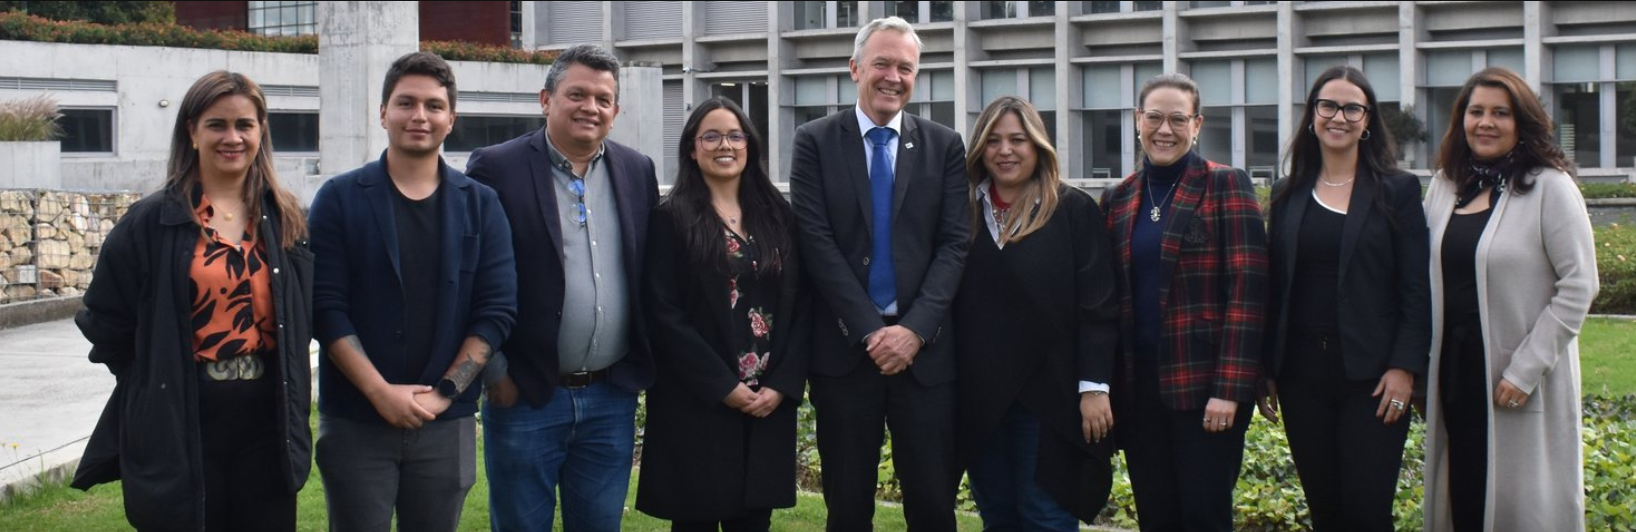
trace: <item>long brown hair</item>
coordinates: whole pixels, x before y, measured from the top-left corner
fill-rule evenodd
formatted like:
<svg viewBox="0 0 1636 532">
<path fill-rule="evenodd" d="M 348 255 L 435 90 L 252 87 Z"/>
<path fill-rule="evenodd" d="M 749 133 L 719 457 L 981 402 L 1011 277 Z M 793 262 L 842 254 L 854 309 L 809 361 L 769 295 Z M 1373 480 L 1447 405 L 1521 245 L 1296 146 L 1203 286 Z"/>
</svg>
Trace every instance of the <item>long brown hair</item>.
<svg viewBox="0 0 1636 532">
<path fill-rule="evenodd" d="M 1527 193 L 1535 185 L 1532 177 L 1541 168 L 1556 168 L 1577 179 L 1577 167 L 1555 142 L 1553 122 L 1534 92 L 1522 78 L 1512 71 L 1501 67 L 1489 67 L 1473 75 L 1463 86 L 1452 107 L 1448 130 L 1444 136 L 1434 167 L 1440 175 L 1456 184 L 1458 190 L 1464 190 L 1475 176 L 1469 164 L 1472 158 L 1464 125 L 1464 116 L 1475 88 L 1480 86 L 1503 90 L 1509 95 L 1519 144 L 1513 150 L 1514 167 L 1523 171 L 1511 177 L 1507 188 L 1519 194 Z"/>
<path fill-rule="evenodd" d="M 1000 231 L 1002 244 L 1018 241 L 1046 225 L 1059 202 L 1058 190 L 1060 181 L 1057 153 L 1051 143 L 1042 118 L 1032 104 L 1020 98 L 1005 95 L 991 102 L 977 118 L 971 147 L 967 150 L 966 163 L 967 174 L 971 185 L 968 192 L 970 209 L 974 216 L 975 228 L 982 227 L 982 213 L 977 185 L 989 176 L 983 160 L 984 150 L 982 146 L 1000 119 L 1008 113 L 1016 115 L 1034 146 L 1037 158 L 1034 175 L 1024 186 L 1021 194 L 1011 202 L 1026 216 L 1013 216 L 1006 219 Z"/>
<path fill-rule="evenodd" d="M 175 123 L 164 189 L 170 196 L 193 207 L 193 195 L 200 185 L 198 149 L 193 146 L 190 133 L 197 120 L 209 107 L 222 98 L 234 95 L 245 96 L 255 107 L 261 133 L 260 143 L 244 182 L 243 198 L 251 221 L 260 217 L 261 198 L 272 192 L 281 228 L 280 247 L 292 248 L 306 237 L 306 224 L 299 200 L 278 183 L 273 162 L 273 144 L 267 124 L 267 106 L 265 96 L 257 84 L 242 74 L 219 70 L 202 76 L 187 92 L 180 106 Z"/>
</svg>

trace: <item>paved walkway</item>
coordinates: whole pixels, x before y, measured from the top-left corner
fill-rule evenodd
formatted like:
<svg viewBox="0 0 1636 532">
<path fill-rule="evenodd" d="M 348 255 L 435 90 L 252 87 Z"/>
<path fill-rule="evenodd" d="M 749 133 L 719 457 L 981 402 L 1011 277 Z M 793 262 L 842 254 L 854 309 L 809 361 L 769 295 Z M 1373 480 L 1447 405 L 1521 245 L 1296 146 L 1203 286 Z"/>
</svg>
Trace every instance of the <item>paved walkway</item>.
<svg viewBox="0 0 1636 532">
<path fill-rule="evenodd" d="M 90 347 L 71 320 L 59 320 L 0 330 L 0 413 L 0 496 L 0 500 L 10 496 L 17 487 L 45 472 L 70 475 L 116 382 L 104 366 L 90 363 L 87 358 Z"/>
</svg>

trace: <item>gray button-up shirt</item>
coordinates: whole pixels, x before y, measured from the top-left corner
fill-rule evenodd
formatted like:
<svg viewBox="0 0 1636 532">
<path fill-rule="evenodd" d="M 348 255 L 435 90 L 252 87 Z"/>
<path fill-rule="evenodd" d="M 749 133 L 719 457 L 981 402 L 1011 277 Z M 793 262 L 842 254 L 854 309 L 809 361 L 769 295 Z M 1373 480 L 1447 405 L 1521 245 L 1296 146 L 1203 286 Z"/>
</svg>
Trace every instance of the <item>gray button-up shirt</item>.
<svg viewBox="0 0 1636 532">
<path fill-rule="evenodd" d="M 601 370 L 613 365 L 627 353 L 631 319 L 630 289 L 625 278 L 618 211 L 606 165 L 602 164 L 605 148 L 599 150 L 589 163 L 585 176 L 574 175 L 571 162 L 558 152 L 547 136 L 545 141 L 553 168 L 552 178 L 555 189 L 564 251 L 565 292 L 558 340 L 559 370 L 563 373 Z M 583 177 L 583 198 L 575 194 L 571 185 L 578 177 Z M 585 214 L 584 223 L 579 220 L 582 202 Z"/>
</svg>

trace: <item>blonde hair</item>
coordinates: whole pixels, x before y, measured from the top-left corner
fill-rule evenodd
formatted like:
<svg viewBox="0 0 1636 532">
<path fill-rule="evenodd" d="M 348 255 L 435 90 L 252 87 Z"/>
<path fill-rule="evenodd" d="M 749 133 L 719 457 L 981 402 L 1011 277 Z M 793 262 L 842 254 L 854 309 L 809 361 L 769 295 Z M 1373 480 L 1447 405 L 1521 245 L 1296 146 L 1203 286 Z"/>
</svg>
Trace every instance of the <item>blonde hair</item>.
<svg viewBox="0 0 1636 532">
<path fill-rule="evenodd" d="M 966 167 L 971 186 L 968 195 L 974 222 L 974 229 L 982 226 L 982 213 L 977 185 L 989 177 L 983 158 L 985 150 L 981 148 L 1000 119 L 1009 113 L 1017 116 L 1029 138 L 1033 142 L 1038 160 L 1032 178 L 1023 186 L 1022 193 L 1012 201 L 1027 216 L 1011 216 L 1006 219 L 1000 231 L 1001 244 L 1019 241 L 1041 228 L 1048 222 L 1059 202 L 1058 190 L 1060 182 L 1057 153 L 1052 145 L 1043 121 L 1037 110 L 1028 101 L 1012 96 L 1005 96 L 992 101 L 978 117 L 974 128 L 973 145 L 967 149 Z"/>
</svg>

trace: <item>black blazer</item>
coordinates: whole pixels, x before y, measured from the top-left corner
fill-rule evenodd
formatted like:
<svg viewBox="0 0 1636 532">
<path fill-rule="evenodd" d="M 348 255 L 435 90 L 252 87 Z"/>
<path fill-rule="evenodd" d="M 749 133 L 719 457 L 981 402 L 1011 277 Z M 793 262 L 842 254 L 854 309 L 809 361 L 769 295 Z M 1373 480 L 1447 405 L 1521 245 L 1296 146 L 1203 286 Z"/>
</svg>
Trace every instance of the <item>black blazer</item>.
<svg viewBox="0 0 1636 532">
<path fill-rule="evenodd" d="M 825 376 L 844 376 L 866 357 L 862 338 L 885 325 L 867 293 L 869 255 L 872 247 L 872 203 L 866 158 L 855 109 L 851 107 L 796 129 L 791 173 L 791 199 L 800 230 L 800 247 L 819 298 L 812 313 L 818 325 L 813 334 L 812 371 Z M 900 324 L 918 334 L 926 343 L 909 370 L 923 386 L 944 383 L 954 379 L 952 343 L 945 333 L 952 319 L 949 309 L 958 288 L 970 237 L 964 144 L 952 129 L 904 112 L 895 169 L 892 240 Z"/>
<path fill-rule="evenodd" d="M 1350 380 L 1376 380 L 1389 368 L 1405 369 L 1423 378 L 1427 369 L 1431 329 L 1428 234 L 1418 177 L 1404 172 L 1372 179 L 1361 168 L 1350 200 L 1342 234 L 1337 306 L 1346 378 Z M 1271 262 L 1269 317 L 1263 362 L 1266 374 L 1275 378 L 1282 367 L 1289 324 L 1288 309 L 1298 251 L 1297 242 L 1303 215 L 1311 201 L 1312 184 L 1307 184 L 1270 208 L 1269 242 Z M 1287 178 L 1274 184 L 1274 195 L 1289 185 Z M 1375 197 L 1381 196 L 1391 212 L 1381 212 Z"/>
<path fill-rule="evenodd" d="M 750 335 L 750 330 L 731 330 L 728 276 L 719 271 L 690 264 L 685 225 L 675 219 L 668 199 L 652 216 L 647 258 L 649 271 L 643 290 L 657 376 L 647 395 L 647 421 L 635 507 L 642 512 L 667 519 L 687 521 L 720 520 L 742 514 L 747 509 L 786 508 L 795 505 L 796 411 L 802 401 L 808 369 L 811 326 L 809 292 L 795 250 L 786 260 L 777 285 L 763 285 L 762 290 L 778 289 L 777 303 L 773 311 L 769 366 L 760 379 L 761 386 L 779 391 L 785 398 L 767 418 L 753 418 L 726 406 L 721 402 L 738 386 L 738 356 L 729 339 Z"/>
<path fill-rule="evenodd" d="M 544 128 L 500 144 L 475 150 L 468 161 L 467 175 L 497 192 L 511 225 L 517 270 L 518 308 L 516 325 L 502 347 L 509 361 L 508 373 L 528 403 L 538 408 L 549 401 L 560 380 L 557 347 L 565 289 L 562 236 Z M 609 369 L 612 384 L 633 393 L 649 387 L 653 379 L 653 367 L 641 314 L 640 293 L 649 214 L 658 198 L 655 168 L 651 158 L 611 140 L 604 140 L 604 159 L 618 207 L 624 273 L 630 296 L 631 328 L 630 351 Z"/>
</svg>

